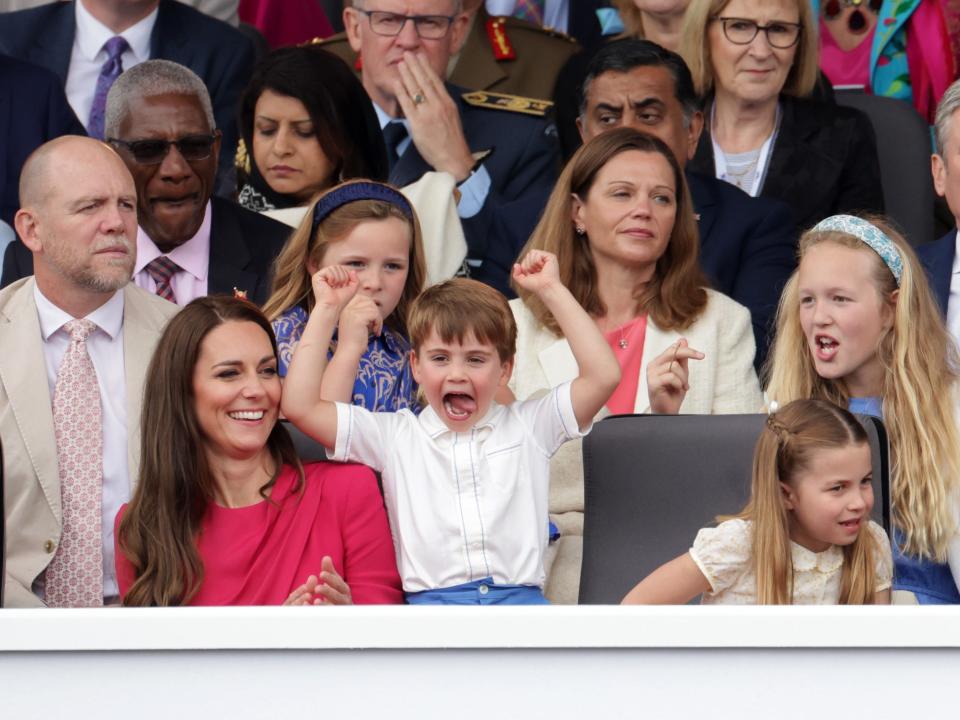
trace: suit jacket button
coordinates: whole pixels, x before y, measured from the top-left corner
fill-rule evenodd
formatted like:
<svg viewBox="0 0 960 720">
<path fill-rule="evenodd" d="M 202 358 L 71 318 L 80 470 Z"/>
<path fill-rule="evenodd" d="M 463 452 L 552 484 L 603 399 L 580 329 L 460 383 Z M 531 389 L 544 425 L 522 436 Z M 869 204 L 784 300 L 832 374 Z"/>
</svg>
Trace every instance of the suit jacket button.
<svg viewBox="0 0 960 720">
<path fill-rule="evenodd" d="M 56 547 L 54 541 L 49 539 L 44 542 L 44 548 L 45 552 L 49 553 L 53 553 Z"/>
</svg>

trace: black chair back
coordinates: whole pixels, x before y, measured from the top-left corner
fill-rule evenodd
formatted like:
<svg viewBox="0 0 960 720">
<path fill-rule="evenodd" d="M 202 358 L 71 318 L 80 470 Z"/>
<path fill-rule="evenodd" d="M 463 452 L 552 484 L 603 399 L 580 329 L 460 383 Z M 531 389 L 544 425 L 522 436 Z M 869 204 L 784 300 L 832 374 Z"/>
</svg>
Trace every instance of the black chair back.
<svg viewBox="0 0 960 720">
<path fill-rule="evenodd" d="M 583 559 L 579 600 L 581 604 L 618 604 L 636 583 L 664 563 L 689 549 L 699 529 L 714 523 L 716 515 L 737 513 L 749 499 L 754 448 L 767 415 L 615 415 L 596 424 L 583 443 L 585 502 Z M 889 467 L 886 435 L 881 420 L 858 415 L 870 439 L 873 462 L 875 500 L 872 518 L 889 531 Z"/>
</svg>

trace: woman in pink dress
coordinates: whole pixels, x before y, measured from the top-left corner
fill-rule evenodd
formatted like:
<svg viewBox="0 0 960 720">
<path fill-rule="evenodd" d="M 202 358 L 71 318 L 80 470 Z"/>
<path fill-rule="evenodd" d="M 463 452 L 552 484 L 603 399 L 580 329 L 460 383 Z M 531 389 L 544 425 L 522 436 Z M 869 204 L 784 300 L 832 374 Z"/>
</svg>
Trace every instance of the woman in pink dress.
<svg viewBox="0 0 960 720">
<path fill-rule="evenodd" d="M 402 596 L 387 519 L 374 475 L 362 466 L 324 463 L 301 465 L 287 431 L 277 422 L 281 388 L 276 368 L 276 344 L 269 322 L 251 302 L 228 297 L 204 297 L 193 301 L 169 322 L 148 370 L 143 407 L 141 473 L 132 500 L 120 510 L 115 526 L 117 575 L 125 606 L 401 603 Z"/>
</svg>

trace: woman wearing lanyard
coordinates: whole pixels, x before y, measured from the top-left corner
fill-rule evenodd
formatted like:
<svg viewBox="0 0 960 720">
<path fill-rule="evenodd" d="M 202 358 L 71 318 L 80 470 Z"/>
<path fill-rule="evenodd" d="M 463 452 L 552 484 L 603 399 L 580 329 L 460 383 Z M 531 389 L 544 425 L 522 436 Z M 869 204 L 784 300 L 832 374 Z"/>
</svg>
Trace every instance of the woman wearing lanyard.
<svg viewBox="0 0 960 720">
<path fill-rule="evenodd" d="M 868 118 L 858 111 L 804 98 L 811 93 L 817 78 L 817 35 L 812 12 L 807 0 L 692 0 L 686 15 L 682 53 L 691 69 L 698 93 L 708 98 L 706 113 L 707 123 L 690 169 L 719 177 L 752 195 L 776 198 L 792 206 L 799 228 L 808 228 L 826 216 L 852 211 L 883 211 L 883 199 L 874 133 Z"/>
</svg>

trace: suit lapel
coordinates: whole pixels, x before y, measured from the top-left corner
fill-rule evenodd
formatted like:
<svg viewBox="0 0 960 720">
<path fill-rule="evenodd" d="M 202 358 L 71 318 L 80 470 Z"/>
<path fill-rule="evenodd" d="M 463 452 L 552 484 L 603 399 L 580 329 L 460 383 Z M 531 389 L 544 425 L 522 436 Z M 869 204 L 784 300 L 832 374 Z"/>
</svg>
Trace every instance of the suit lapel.
<svg viewBox="0 0 960 720">
<path fill-rule="evenodd" d="M 549 387 L 553 387 L 577 377 L 579 373 L 579 368 L 568 343 L 565 338 L 559 338 L 538 353 L 538 358 Z"/>
<path fill-rule="evenodd" d="M 10 97 L 10 87 L 7 86 L 0 89 L 0 138 L 13 138 L 10 128 L 12 120 L 13 106 Z M 0 142 L 0 168 L 6 168 L 7 164 L 8 142 Z M 8 179 L 5 172 L 0 172 L 0 210 L 2 210 L 3 200 L 5 193 L 5 184 Z M 15 181 L 14 177 L 9 179 Z"/>
<path fill-rule="evenodd" d="M 655 325 L 652 319 L 648 316 L 636 396 L 634 413 L 650 413 L 649 392 L 646 374 L 647 365 L 665 351 L 668 346 L 680 339 L 680 335 L 672 330 L 662 330 Z"/>
<path fill-rule="evenodd" d="M 54 71 L 65 86 L 67 78 L 76 29 L 74 3 L 70 3 L 59 3 L 52 11 L 50 22 L 45 31 L 37 36 L 36 40 L 27 53 L 25 59 L 30 62 L 46 67 Z"/>
<path fill-rule="evenodd" d="M 399 188 L 413 183 L 432 169 L 422 157 L 412 140 L 390 173 L 389 182 Z"/>
<path fill-rule="evenodd" d="M 163 58 L 188 66 L 190 58 L 184 55 L 182 48 L 186 40 L 183 29 L 171 14 L 170 2 L 174 0 L 160 0 L 157 18 L 151 34 L 151 58 Z"/>
<path fill-rule="evenodd" d="M 685 173 L 692 197 L 702 247 L 709 236 L 717 217 L 717 200 L 709 184 L 704 182 L 697 174 L 689 171 Z"/>
<path fill-rule="evenodd" d="M 956 242 L 957 230 L 955 229 L 938 242 L 934 252 L 935 258 L 927 266 L 934 270 L 932 277 L 932 286 L 945 318 L 948 308 L 954 258 L 956 250 Z"/>
<path fill-rule="evenodd" d="M 250 261 L 250 253 L 237 219 L 230 211 L 225 201 L 213 196 L 212 206 L 209 271 L 208 276 L 208 294 L 231 294 L 235 288 L 248 291 L 252 297 L 257 285 L 257 274 L 244 270 Z"/>
<path fill-rule="evenodd" d="M 142 397 L 147 371 L 152 358 L 150 351 L 156 346 L 157 332 L 152 327 L 150 320 L 146 317 L 131 283 L 124 289 L 123 334 L 124 367 L 127 398 L 127 424 L 128 470 L 130 474 L 131 488 L 135 487 L 139 474 L 141 450 L 141 427 Z"/>
<path fill-rule="evenodd" d="M 819 173 L 820 164 L 818 154 L 812 151 L 807 139 L 813 129 L 802 122 L 795 112 L 795 107 L 789 98 L 782 98 L 781 103 L 781 121 L 773 147 L 764 183 L 760 194 L 765 197 L 780 198 L 794 197 L 802 208 L 805 204 L 802 198 L 811 196 L 809 191 L 804 192 L 804 187 L 809 187 L 813 178 L 822 177 Z M 806 216 L 806 210 L 797 210 L 797 217 Z"/>
<path fill-rule="evenodd" d="M 49 505 L 58 522 L 62 522 L 60 491 L 52 408 L 37 308 L 33 298 L 34 282 L 30 279 L 10 301 L 0 318 L 0 346 L 7 350 L 0 354 L 0 376 L 22 438 L 29 454 L 34 471 Z"/>
</svg>

